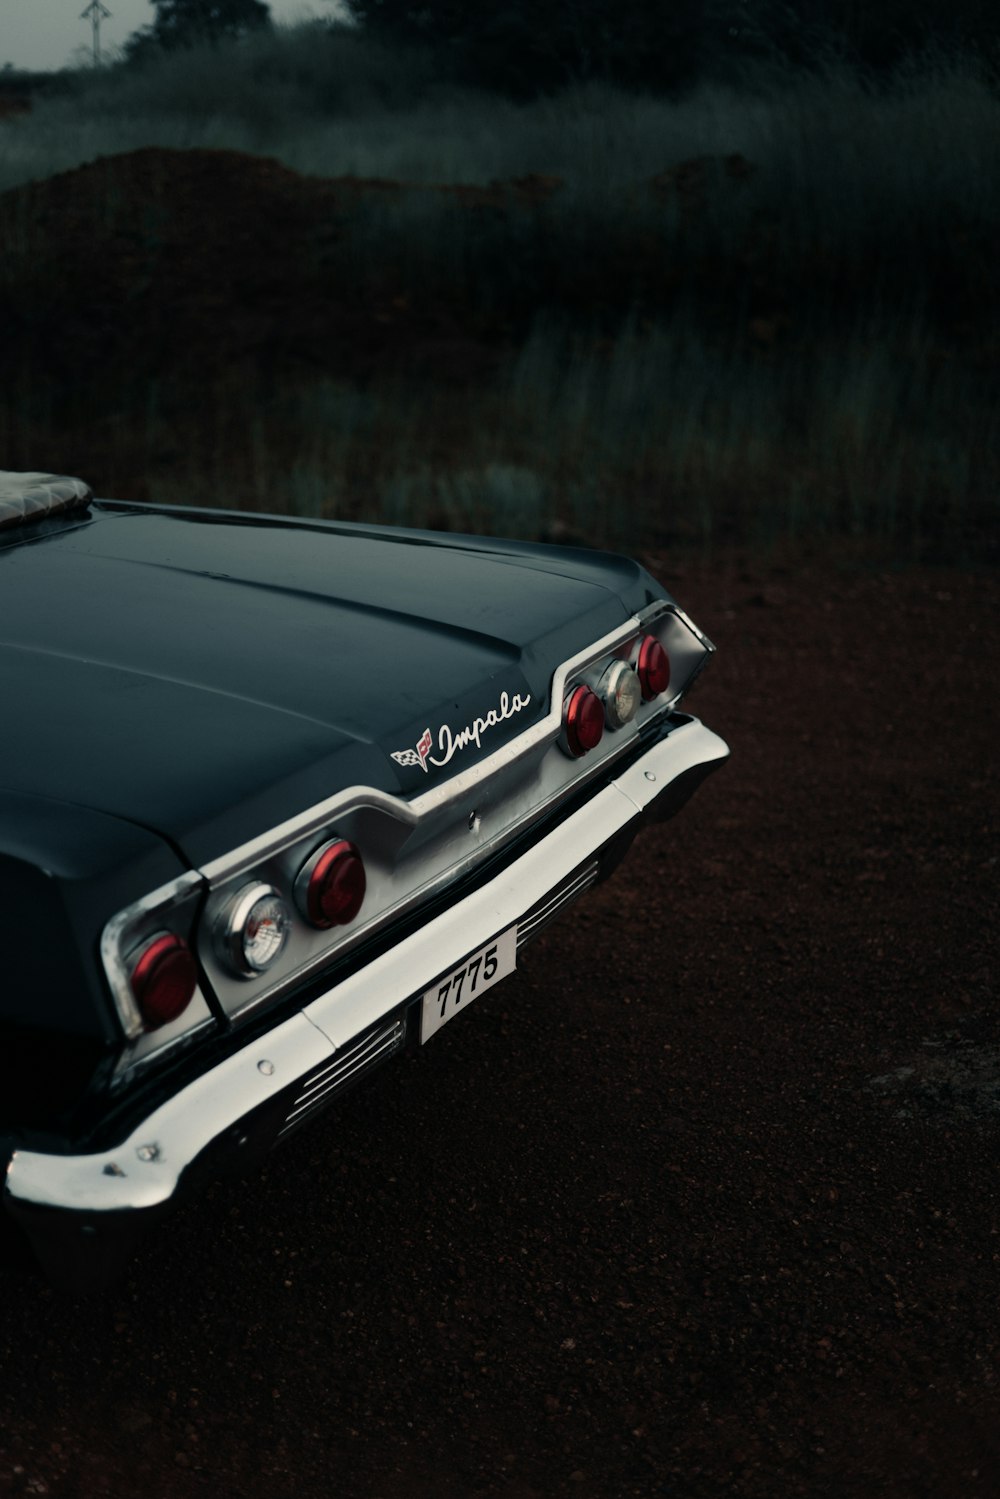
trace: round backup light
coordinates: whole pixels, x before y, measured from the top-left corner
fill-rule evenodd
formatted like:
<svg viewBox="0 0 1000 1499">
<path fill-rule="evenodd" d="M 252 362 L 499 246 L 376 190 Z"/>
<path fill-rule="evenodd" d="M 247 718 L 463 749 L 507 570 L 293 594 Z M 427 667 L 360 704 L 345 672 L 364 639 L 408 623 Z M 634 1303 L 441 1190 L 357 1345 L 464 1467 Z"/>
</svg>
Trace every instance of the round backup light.
<svg viewBox="0 0 1000 1499">
<path fill-rule="evenodd" d="M 344 839 L 336 839 L 324 845 L 313 854 L 300 871 L 295 888 L 296 900 L 303 915 L 313 926 L 323 929 L 350 923 L 358 915 L 366 894 L 366 873 L 361 855 L 354 844 Z"/>
<path fill-rule="evenodd" d="M 164 932 L 154 937 L 144 945 L 132 963 L 130 978 L 131 987 L 147 1030 L 156 1029 L 179 1017 L 188 1006 L 196 990 L 198 979 L 195 961 L 189 947 L 178 935 Z"/>
<path fill-rule="evenodd" d="M 640 682 L 643 700 L 649 701 L 667 690 L 670 680 L 670 663 L 666 652 L 658 640 L 652 634 L 642 638 L 636 663 L 636 671 Z"/>
<path fill-rule="evenodd" d="M 595 747 L 601 740 L 605 724 L 605 708 L 600 698 L 587 685 L 580 685 L 572 691 L 566 701 L 564 712 L 564 728 L 566 744 L 572 756 L 579 757 Z"/>
<path fill-rule="evenodd" d="M 217 927 L 217 939 L 222 955 L 232 969 L 244 977 L 253 977 L 267 970 L 279 957 L 286 943 L 290 927 L 290 914 L 286 903 L 272 886 L 259 882 L 252 882 L 241 889 L 233 898 L 223 912 Z"/>
<path fill-rule="evenodd" d="M 622 660 L 613 664 L 603 676 L 600 686 L 600 694 L 603 698 L 607 723 L 613 729 L 622 727 L 634 718 L 638 710 L 642 696 L 640 681 L 632 667 Z"/>
</svg>

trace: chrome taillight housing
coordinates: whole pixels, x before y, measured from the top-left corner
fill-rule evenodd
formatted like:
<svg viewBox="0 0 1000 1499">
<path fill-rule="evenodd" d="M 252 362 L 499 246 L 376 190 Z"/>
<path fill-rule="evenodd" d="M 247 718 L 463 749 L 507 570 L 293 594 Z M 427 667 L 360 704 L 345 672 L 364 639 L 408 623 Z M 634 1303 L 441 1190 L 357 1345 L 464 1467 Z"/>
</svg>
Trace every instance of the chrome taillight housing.
<svg viewBox="0 0 1000 1499">
<path fill-rule="evenodd" d="M 658 639 L 652 635 L 647 635 L 640 641 L 635 663 L 635 670 L 640 683 L 643 700 L 649 701 L 666 691 L 670 682 L 671 671 L 669 657 Z"/>
<path fill-rule="evenodd" d="M 605 723 L 605 707 L 600 697 L 588 686 L 580 685 L 571 691 L 565 701 L 563 717 L 563 730 L 565 746 L 571 756 L 578 758 L 594 748 L 602 739 Z"/>
<path fill-rule="evenodd" d="M 356 846 L 346 839 L 334 839 L 318 848 L 302 867 L 295 881 L 295 899 L 301 914 L 314 927 L 324 929 L 347 924 L 356 919 L 365 898 L 367 881 L 363 860 Z"/>
<path fill-rule="evenodd" d="M 198 976 L 195 960 L 187 944 L 181 937 L 169 932 L 160 932 L 145 942 L 129 959 L 129 983 L 146 1030 L 155 1030 L 178 1018 L 189 1005 L 197 988 Z"/>
<path fill-rule="evenodd" d="M 266 971 L 279 957 L 287 940 L 291 923 L 291 914 L 285 901 L 274 887 L 262 882 L 255 881 L 242 886 L 226 905 L 217 919 L 214 934 L 216 950 L 229 969 L 242 977 L 251 978 Z"/>
</svg>

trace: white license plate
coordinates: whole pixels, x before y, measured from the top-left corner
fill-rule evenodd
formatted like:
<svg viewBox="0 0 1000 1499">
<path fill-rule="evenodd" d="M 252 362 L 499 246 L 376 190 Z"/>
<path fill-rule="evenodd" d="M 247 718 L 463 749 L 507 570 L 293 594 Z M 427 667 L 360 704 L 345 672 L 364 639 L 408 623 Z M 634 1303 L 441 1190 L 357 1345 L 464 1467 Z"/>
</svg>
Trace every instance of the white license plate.
<svg viewBox="0 0 1000 1499">
<path fill-rule="evenodd" d="M 440 1028 L 481 994 L 515 970 L 517 947 L 515 925 L 493 939 L 424 992 L 422 1000 L 421 1043 L 425 1043 Z"/>
</svg>

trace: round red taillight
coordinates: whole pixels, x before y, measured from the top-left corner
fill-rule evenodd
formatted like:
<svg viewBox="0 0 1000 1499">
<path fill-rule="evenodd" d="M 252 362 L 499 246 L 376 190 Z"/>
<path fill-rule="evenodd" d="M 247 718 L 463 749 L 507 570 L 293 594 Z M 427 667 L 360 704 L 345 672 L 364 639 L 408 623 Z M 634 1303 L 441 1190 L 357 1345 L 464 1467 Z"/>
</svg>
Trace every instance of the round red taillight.
<svg viewBox="0 0 1000 1499">
<path fill-rule="evenodd" d="M 658 696 L 666 690 L 670 681 L 670 663 L 666 652 L 658 640 L 652 635 L 643 638 L 641 642 L 635 668 L 640 681 L 643 699 L 647 701 Z"/>
<path fill-rule="evenodd" d="M 605 724 L 605 710 L 603 702 L 588 686 L 580 685 L 573 690 L 566 701 L 564 712 L 564 726 L 566 745 L 573 756 L 578 757 L 595 747 L 601 740 Z"/>
<path fill-rule="evenodd" d="M 130 982 L 147 1030 L 156 1029 L 176 1019 L 186 1009 L 196 990 L 198 978 L 194 957 L 183 939 L 171 933 L 163 933 L 150 940 L 139 954 L 132 968 Z"/>
<path fill-rule="evenodd" d="M 325 845 L 315 853 L 303 868 L 296 882 L 296 892 L 303 915 L 315 927 L 326 928 L 349 923 L 357 916 L 366 895 L 366 873 L 361 855 L 353 843 L 341 838 Z"/>
</svg>

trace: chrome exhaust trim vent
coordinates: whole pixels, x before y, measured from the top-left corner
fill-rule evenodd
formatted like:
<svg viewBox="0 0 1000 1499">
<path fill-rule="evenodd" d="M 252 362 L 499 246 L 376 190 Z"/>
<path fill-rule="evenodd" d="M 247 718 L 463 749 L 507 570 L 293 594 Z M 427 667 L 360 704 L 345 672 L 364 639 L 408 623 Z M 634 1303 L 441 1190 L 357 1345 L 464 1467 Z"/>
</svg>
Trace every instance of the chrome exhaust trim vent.
<svg viewBox="0 0 1000 1499">
<path fill-rule="evenodd" d="M 278 1140 L 286 1136 L 332 1100 L 335 1095 L 386 1060 L 403 1047 L 406 1034 L 406 1011 L 396 1013 L 355 1039 L 338 1053 L 335 1058 L 303 1079 L 302 1090 L 294 1102 L 278 1135 Z"/>
<path fill-rule="evenodd" d="M 518 923 L 517 946 L 519 950 L 541 933 L 562 911 L 596 883 L 599 870 L 599 861 L 596 857 L 576 870 L 527 913 Z"/>
</svg>

